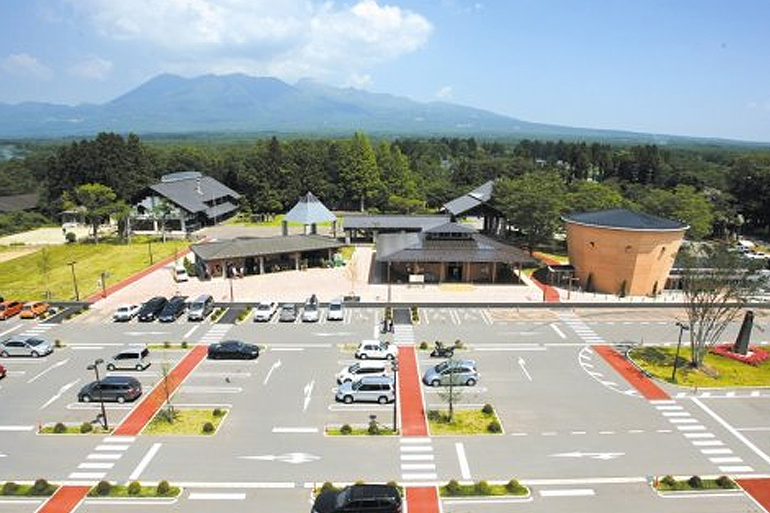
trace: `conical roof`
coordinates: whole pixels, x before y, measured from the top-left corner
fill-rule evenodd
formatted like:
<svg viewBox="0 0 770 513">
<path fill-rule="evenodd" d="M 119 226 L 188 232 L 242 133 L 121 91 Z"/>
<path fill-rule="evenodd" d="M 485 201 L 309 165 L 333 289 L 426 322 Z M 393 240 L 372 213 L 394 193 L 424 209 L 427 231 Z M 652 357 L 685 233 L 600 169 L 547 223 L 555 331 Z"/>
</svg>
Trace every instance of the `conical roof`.
<svg viewBox="0 0 770 513">
<path fill-rule="evenodd" d="M 292 209 L 285 215 L 284 220 L 288 222 L 309 225 L 332 221 L 336 221 L 336 216 L 331 212 L 328 209 L 312 192 L 308 192 L 305 196 L 301 197 Z"/>
</svg>

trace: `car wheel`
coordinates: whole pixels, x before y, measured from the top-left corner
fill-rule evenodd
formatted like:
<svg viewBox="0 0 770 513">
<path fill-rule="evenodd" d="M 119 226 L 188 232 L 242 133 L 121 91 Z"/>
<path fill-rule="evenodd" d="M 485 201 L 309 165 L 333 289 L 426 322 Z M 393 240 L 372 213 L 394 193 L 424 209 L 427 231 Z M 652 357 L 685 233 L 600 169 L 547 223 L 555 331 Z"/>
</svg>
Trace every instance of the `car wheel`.
<svg viewBox="0 0 770 513">
<path fill-rule="evenodd" d="M 394 358 L 395 358 L 393 354 L 388 354 L 386 357 L 387 360 L 394 360 Z"/>
<path fill-rule="evenodd" d="M 353 397 L 348 395 L 349 396 L 344 396 L 343 401 L 346 404 L 351 404 L 353 401 Z"/>
<path fill-rule="evenodd" d="M 144 368 L 141 364 L 137 364 L 135 368 L 136 368 L 137 371 L 143 371 L 144 369 Z"/>
<path fill-rule="evenodd" d="M 476 384 L 476 380 L 472 378 L 469 378 L 466 382 L 466 386 L 473 386 Z"/>
<path fill-rule="evenodd" d="M 440 380 L 436 379 L 435 379 L 431 381 L 431 385 L 432 387 L 436 387 L 440 386 Z"/>
<path fill-rule="evenodd" d="M 118 403 L 123 404 L 125 401 L 125 397 L 122 396 L 118 396 L 116 400 L 117 400 Z"/>
<path fill-rule="evenodd" d="M 109 371 L 113 371 L 115 370 L 115 366 L 113 364 L 109 364 L 108 366 L 107 364 L 107 370 Z"/>
<path fill-rule="evenodd" d="M 31 357 L 36 358 L 38 358 L 40 356 L 38 352 L 36 350 L 32 350 L 34 351 L 31 351 Z"/>
<path fill-rule="evenodd" d="M 378 402 L 380 404 L 387 404 L 388 402 L 388 398 L 384 396 L 380 396 L 382 397 L 379 397 Z"/>
<path fill-rule="evenodd" d="M 9 353 L 7 351 L 3 351 L 0 353 L 0 357 L 4 357 L 5 358 L 9 357 Z"/>
<path fill-rule="evenodd" d="M 83 395 L 80 400 L 83 402 L 87 403 L 91 402 L 91 397 L 88 395 Z"/>
<path fill-rule="evenodd" d="M 368 357 L 366 353 L 361 353 L 363 354 L 358 355 L 359 358 L 363 360 L 367 359 Z"/>
</svg>

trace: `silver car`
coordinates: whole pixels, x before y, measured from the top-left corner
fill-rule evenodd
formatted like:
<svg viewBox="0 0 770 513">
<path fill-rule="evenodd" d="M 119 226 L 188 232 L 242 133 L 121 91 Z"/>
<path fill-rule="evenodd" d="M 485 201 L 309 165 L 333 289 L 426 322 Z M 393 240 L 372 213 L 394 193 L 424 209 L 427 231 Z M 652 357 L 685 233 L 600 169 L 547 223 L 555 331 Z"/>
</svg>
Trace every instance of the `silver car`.
<svg viewBox="0 0 770 513">
<path fill-rule="evenodd" d="M 437 386 L 458 385 L 473 386 L 477 383 L 480 376 L 476 368 L 476 362 L 473 360 L 447 360 L 428 369 L 425 373 L 422 379 L 424 384 L 436 387 Z"/>
<path fill-rule="evenodd" d="M 344 318 L 344 308 L 342 300 L 338 299 L 330 301 L 327 311 L 327 320 L 332 321 L 342 321 Z"/>
<path fill-rule="evenodd" d="M 53 345 L 49 342 L 39 338 L 33 337 L 28 337 L 19 336 L 12 337 L 0 342 L 0 357 L 19 356 L 30 356 L 34 358 L 47 355 L 53 352 Z"/>
<path fill-rule="evenodd" d="M 319 309 L 318 300 L 314 293 L 310 298 L 307 299 L 304 305 L 302 315 L 302 322 L 315 322 L 319 321 L 320 315 Z"/>
<path fill-rule="evenodd" d="M 341 383 L 336 393 L 335 400 L 349 404 L 355 402 L 377 402 L 381 404 L 389 403 L 395 401 L 395 387 L 393 378 L 388 376 L 366 376 L 357 381 Z"/>
</svg>

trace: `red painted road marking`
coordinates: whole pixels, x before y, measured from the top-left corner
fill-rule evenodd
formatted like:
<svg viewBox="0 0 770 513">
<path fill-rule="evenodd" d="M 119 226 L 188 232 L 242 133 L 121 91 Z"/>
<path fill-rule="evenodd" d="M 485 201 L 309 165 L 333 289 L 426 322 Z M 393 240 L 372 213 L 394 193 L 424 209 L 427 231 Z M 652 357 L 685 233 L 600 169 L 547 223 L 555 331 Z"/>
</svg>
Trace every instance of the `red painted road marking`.
<svg viewBox="0 0 770 513">
<path fill-rule="evenodd" d="M 406 493 L 407 509 L 409 513 L 440 513 L 438 493 L 436 487 L 406 487 Z"/>
<path fill-rule="evenodd" d="M 398 388 L 401 419 L 401 436 L 428 436 L 428 431 L 425 416 L 424 406 L 420 383 L 420 378 L 414 346 L 399 346 L 398 358 L 399 372 Z"/>
<path fill-rule="evenodd" d="M 642 372 L 615 350 L 611 346 L 601 346 L 593 346 L 593 349 L 600 355 L 631 385 L 644 397 L 649 400 L 667 400 L 671 397 Z"/>
<path fill-rule="evenodd" d="M 548 284 L 542 283 L 533 276 L 530 278 L 543 292 L 544 298 L 544 302 L 549 302 L 556 303 L 560 302 L 560 297 L 558 292 L 555 288 Z M 560 265 L 560 262 L 539 252 L 534 252 L 532 256 L 547 265 Z"/>
<path fill-rule="evenodd" d="M 114 431 L 113 435 L 134 436 L 139 434 L 144 427 L 152 418 L 164 403 L 166 396 L 166 387 L 171 395 L 197 365 L 206 357 L 208 347 L 201 345 L 193 348 L 169 373 L 167 379 L 167 385 L 161 380 L 150 393 L 146 395 L 142 401 Z"/>
<path fill-rule="evenodd" d="M 90 489 L 90 486 L 61 486 L 50 498 L 37 509 L 35 513 L 69 513 L 73 511 L 78 507 L 85 497 Z"/>
<path fill-rule="evenodd" d="M 739 479 L 735 481 L 767 512 L 770 512 L 770 478 L 759 478 L 755 479 Z"/>
</svg>

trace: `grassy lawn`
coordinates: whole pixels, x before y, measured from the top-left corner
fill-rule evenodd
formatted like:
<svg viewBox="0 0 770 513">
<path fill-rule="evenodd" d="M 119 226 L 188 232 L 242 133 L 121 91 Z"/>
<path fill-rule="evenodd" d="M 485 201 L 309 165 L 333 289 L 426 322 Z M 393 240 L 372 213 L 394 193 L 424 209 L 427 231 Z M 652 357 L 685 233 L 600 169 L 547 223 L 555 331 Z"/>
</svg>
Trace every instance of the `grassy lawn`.
<svg viewBox="0 0 770 513">
<path fill-rule="evenodd" d="M 502 432 L 499 420 L 493 410 L 491 413 L 485 413 L 480 410 L 461 410 L 455 409 L 454 414 L 454 418 L 452 422 L 448 422 L 448 410 L 429 410 L 427 415 L 429 424 L 429 430 L 432 435 L 484 434 L 498 434 Z M 491 427 L 494 422 L 500 430 Z"/>
<path fill-rule="evenodd" d="M 688 491 L 715 490 L 736 489 L 737 485 L 730 479 L 725 476 L 715 479 L 699 479 L 701 486 L 692 486 L 691 480 L 696 478 L 676 480 L 670 476 L 666 476 L 658 481 L 656 489 L 661 492 Z"/>
<path fill-rule="evenodd" d="M 350 431 L 344 430 L 342 426 L 327 426 L 325 430 L 326 434 L 332 436 L 381 436 L 398 434 L 398 431 L 394 431 L 392 428 L 381 425 L 378 428 L 378 432 L 374 433 L 370 433 L 368 426 L 367 427 L 361 426 L 350 426 Z"/>
<path fill-rule="evenodd" d="M 129 492 L 129 485 L 112 485 L 107 493 L 99 493 L 96 486 L 88 492 L 88 497 L 131 498 L 166 498 L 177 497 L 181 492 L 181 488 L 174 486 L 170 486 L 167 493 L 158 493 L 158 486 L 152 486 L 142 485 L 133 488 Z"/>
<path fill-rule="evenodd" d="M 689 347 L 682 347 L 677 366 L 677 384 L 687 386 L 711 387 L 756 386 L 770 386 L 770 360 L 754 366 L 714 354 L 707 354 L 703 361 L 709 370 L 708 374 L 702 371 L 690 368 L 688 364 L 690 357 Z M 657 378 L 670 382 L 676 348 L 650 346 L 633 349 L 630 353 L 631 358 L 644 370 Z M 765 350 L 770 350 L 769 346 L 759 346 Z"/>
<path fill-rule="evenodd" d="M 168 422 L 163 416 L 164 409 L 161 410 L 144 429 L 142 435 L 202 435 L 206 436 L 214 434 L 223 420 L 227 413 L 227 409 L 218 409 L 221 414 L 215 415 L 215 409 L 176 409 L 178 415 L 173 423 Z M 210 422 L 213 429 L 208 432 L 204 430 L 204 425 Z"/>
<path fill-rule="evenodd" d="M 48 483 L 43 480 L 38 480 L 38 482 L 34 484 L 17 484 L 13 482 L 5 482 L 1 488 L 0 486 L 0 496 L 17 496 L 22 497 L 26 496 L 39 497 L 44 497 L 51 496 L 60 486 Z"/>
<path fill-rule="evenodd" d="M 100 425 L 91 425 L 91 431 L 83 431 L 81 428 L 82 424 L 51 424 L 49 425 L 45 425 L 40 429 L 39 434 L 51 434 L 74 435 L 79 435 L 83 434 L 88 435 L 103 435 L 111 433 L 111 430 L 106 430 Z"/>
<path fill-rule="evenodd" d="M 73 300 L 75 296 L 73 286 L 72 271 L 69 262 L 76 262 L 74 267 L 81 300 L 102 289 L 98 282 L 103 271 L 109 274 L 106 283 L 108 287 L 149 266 L 148 243 L 124 244 L 102 243 L 75 243 L 47 247 L 43 250 L 0 263 L 0 279 L 5 297 L 27 301 L 45 298 L 46 285 L 42 270 L 44 256 L 47 252 L 49 272 L 48 288 L 51 292 L 51 300 Z M 152 242 L 153 261 L 155 262 L 173 254 L 175 250 L 182 252 L 187 248 L 187 243 L 182 241 L 171 241 L 166 243 Z"/>
<path fill-rule="evenodd" d="M 526 486 L 521 485 L 514 479 L 505 484 L 490 484 L 485 481 L 481 481 L 473 484 L 460 484 L 455 481 L 451 481 L 446 485 L 439 487 L 439 494 L 443 497 L 459 497 L 482 496 L 525 496 L 529 494 L 529 490 Z"/>
</svg>

